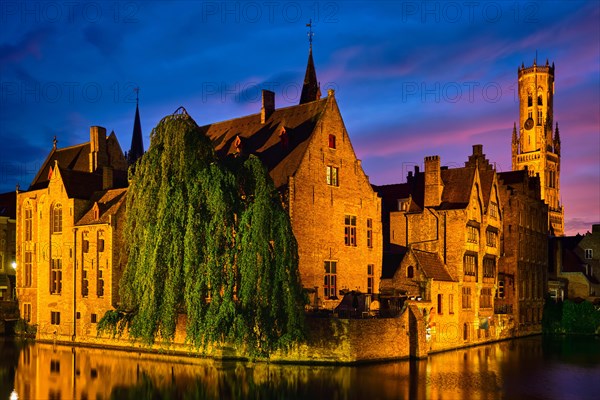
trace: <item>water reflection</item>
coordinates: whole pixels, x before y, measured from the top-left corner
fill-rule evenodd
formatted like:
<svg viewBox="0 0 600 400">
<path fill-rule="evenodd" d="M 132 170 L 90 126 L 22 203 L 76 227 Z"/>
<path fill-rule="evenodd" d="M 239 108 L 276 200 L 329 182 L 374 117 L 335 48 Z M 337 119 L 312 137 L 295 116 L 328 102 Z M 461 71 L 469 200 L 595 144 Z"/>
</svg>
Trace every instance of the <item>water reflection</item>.
<svg viewBox="0 0 600 400">
<path fill-rule="evenodd" d="M 220 362 L 212 360 L 45 344 L 21 344 L 10 341 L 0 342 L 3 357 L 0 361 L 0 399 L 8 399 L 13 388 L 21 399 L 149 399 L 153 398 L 180 399 L 371 399 L 469 398 L 474 399 L 519 398 L 583 398 L 600 389 L 597 379 L 600 373 L 600 341 L 592 339 L 581 340 L 543 341 L 541 337 L 533 337 L 434 355 L 427 360 L 356 366 L 304 366 L 241 362 Z"/>
</svg>

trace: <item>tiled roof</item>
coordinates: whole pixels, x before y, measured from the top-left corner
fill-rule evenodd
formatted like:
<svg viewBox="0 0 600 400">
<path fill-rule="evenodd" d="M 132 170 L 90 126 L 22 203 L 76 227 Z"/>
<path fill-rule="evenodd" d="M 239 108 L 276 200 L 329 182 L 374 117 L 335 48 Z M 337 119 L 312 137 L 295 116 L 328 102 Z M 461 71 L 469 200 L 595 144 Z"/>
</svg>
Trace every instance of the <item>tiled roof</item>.
<svg viewBox="0 0 600 400">
<path fill-rule="evenodd" d="M 90 144 L 88 142 L 82 144 L 64 148 L 61 149 L 53 148 L 41 167 L 29 188 L 29 190 L 35 190 L 47 187 L 49 182 L 49 172 L 51 167 L 53 168 L 55 164 L 55 161 L 58 161 L 59 166 L 65 169 L 85 172 L 89 172 L 89 164 Z"/>
<path fill-rule="evenodd" d="M 447 270 L 438 254 L 413 249 L 412 251 L 417 259 L 419 266 L 421 270 L 426 276 L 428 278 L 434 279 L 436 281 L 455 281 Z"/>
<path fill-rule="evenodd" d="M 287 184 L 289 176 L 293 175 L 296 171 L 308 146 L 309 140 L 319 119 L 325 110 L 329 97 L 308 103 L 274 110 L 268 119 L 262 125 L 260 113 L 215 123 L 201 127 L 205 133 L 212 141 L 218 154 L 222 156 L 236 152 L 235 144 L 237 137 L 241 139 L 242 153 L 257 155 L 268 169 L 275 184 L 279 188 Z M 282 130 L 288 136 L 286 141 L 281 141 Z"/>
<path fill-rule="evenodd" d="M 121 188 L 119 189 L 113 189 L 94 193 L 91 199 L 92 206 L 77 223 L 77 225 L 87 225 L 101 223 L 109 223 L 109 215 L 115 215 L 123 204 L 126 198 L 127 188 Z M 98 218 L 95 218 L 95 204 L 98 204 Z"/>
<path fill-rule="evenodd" d="M 0 216 L 9 218 L 14 219 L 16 218 L 16 192 L 15 191 L 11 192 L 0 194 Z"/>
<path fill-rule="evenodd" d="M 473 181 L 475 172 L 475 168 L 471 167 L 461 167 L 463 168 L 446 169 L 441 171 L 441 176 L 444 187 L 442 194 L 442 203 L 440 206 L 441 209 L 456 209 L 465 208 L 469 202 L 471 194 L 471 188 Z"/>
</svg>

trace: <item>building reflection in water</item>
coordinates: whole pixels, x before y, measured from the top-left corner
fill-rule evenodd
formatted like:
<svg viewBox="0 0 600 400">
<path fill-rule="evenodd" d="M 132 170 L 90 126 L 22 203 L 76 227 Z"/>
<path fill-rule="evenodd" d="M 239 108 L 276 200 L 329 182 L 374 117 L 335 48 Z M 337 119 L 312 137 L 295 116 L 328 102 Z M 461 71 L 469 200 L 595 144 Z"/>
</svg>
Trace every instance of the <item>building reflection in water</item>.
<svg viewBox="0 0 600 400">
<path fill-rule="evenodd" d="M 518 397 L 519 393 L 512 391 L 531 387 L 531 381 L 524 383 L 523 371 L 528 368 L 543 373 L 545 367 L 542 340 L 538 338 L 524 339 L 437 354 L 425 360 L 354 366 L 306 366 L 210 360 L 205 359 L 36 343 L 23 346 L 18 355 L 18 364 L 14 378 L 14 389 L 20 399 L 196 398 L 205 399 L 272 398 L 347 399 L 428 399 L 455 398 L 488 399 L 504 398 L 511 393 Z M 598 372 L 597 363 L 592 366 L 592 371 Z"/>
</svg>

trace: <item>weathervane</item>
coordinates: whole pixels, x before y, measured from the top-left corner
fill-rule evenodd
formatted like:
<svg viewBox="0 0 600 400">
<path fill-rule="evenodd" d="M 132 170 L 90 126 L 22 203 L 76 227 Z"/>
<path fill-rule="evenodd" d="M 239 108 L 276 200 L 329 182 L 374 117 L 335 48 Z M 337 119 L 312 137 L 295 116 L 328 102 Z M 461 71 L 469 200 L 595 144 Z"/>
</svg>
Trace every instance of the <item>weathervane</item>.
<svg viewBox="0 0 600 400">
<path fill-rule="evenodd" d="M 305 25 L 308 27 L 309 27 L 309 32 L 307 33 L 309 40 L 309 45 L 311 50 L 312 48 L 312 44 L 314 33 L 312 30 L 312 19 L 311 19 L 308 21 L 310 22 Z"/>
<path fill-rule="evenodd" d="M 139 92 L 140 88 L 135 86 L 134 91 L 136 94 L 136 105 L 140 104 L 139 103 Z"/>
</svg>

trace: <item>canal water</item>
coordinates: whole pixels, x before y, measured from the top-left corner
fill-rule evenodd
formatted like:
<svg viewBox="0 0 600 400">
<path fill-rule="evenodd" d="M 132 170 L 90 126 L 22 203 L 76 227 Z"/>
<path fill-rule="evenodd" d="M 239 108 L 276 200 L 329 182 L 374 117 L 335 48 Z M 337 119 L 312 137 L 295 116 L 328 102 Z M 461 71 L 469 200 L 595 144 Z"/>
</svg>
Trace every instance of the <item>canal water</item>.
<svg viewBox="0 0 600 400">
<path fill-rule="evenodd" d="M 248 399 L 368 399 L 596 399 L 600 399 L 600 339 L 591 337 L 566 338 L 551 340 L 536 336 L 432 355 L 426 360 L 352 366 L 307 366 L 241 362 L 224 362 L 202 359 L 36 343 L 23 343 L 0 338 L 0 399 Z"/>
</svg>

